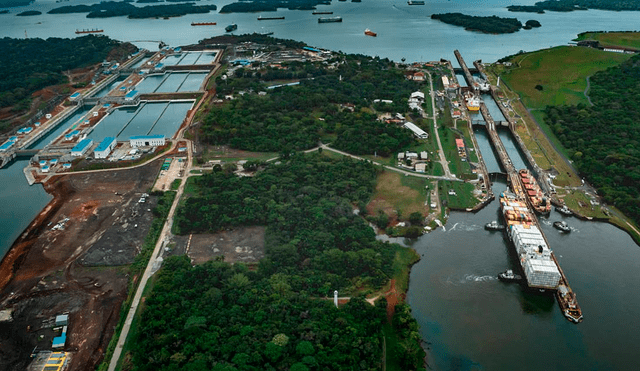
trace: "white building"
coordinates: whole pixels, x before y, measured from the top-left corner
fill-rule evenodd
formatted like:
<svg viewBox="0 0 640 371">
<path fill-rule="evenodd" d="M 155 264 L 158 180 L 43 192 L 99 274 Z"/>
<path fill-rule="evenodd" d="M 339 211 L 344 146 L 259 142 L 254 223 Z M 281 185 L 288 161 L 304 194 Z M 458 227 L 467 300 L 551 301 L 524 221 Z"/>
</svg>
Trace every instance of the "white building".
<svg viewBox="0 0 640 371">
<path fill-rule="evenodd" d="M 132 148 L 144 147 L 145 146 L 160 146 L 164 145 L 166 141 L 164 135 L 150 135 L 148 136 L 134 136 L 130 137 L 130 144 Z"/>
<path fill-rule="evenodd" d="M 79 157 L 82 156 L 87 153 L 93 144 L 93 140 L 86 138 L 79 142 L 71 151 L 71 155 L 75 157 Z"/>
<path fill-rule="evenodd" d="M 108 137 L 104 139 L 94 151 L 94 157 L 97 159 L 103 159 L 107 158 L 115 147 L 117 143 L 115 137 Z"/>
<path fill-rule="evenodd" d="M 402 126 L 412 131 L 416 137 L 417 137 L 421 139 L 427 139 L 428 137 L 428 133 L 427 133 L 423 130 L 414 124 L 410 122 L 407 122 Z"/>
</svg>

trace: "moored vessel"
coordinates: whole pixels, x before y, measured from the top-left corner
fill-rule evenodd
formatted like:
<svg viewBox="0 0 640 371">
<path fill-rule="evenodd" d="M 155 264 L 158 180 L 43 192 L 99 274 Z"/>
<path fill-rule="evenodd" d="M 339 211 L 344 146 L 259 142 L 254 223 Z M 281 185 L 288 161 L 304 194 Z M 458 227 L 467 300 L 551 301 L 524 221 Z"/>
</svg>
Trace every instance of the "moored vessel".
<svg viewBox="0 0 640 371">
<path fill-rule="evenodd" d="M 318 23 L 327 23 L 342 22 L 342 18 L 338 16 L 334 17 L 324 17 L 318 18 Z"/>
<path fill-rule="evenodd" d="M 377 37 L 377 33 L 374 32 L 369 29 L 365 29 L 364 34 L 368 36 Z"/>
<path fill-rule="evenodd" d="M 281 20 L 286 18 L 284 16 L 276 17 L 264 17 L 260 16 L 256 19 L 259 20 Z"/>
<path fill-rule="evenodd" d="M 215 22 L 193 22 L 192 21 L 191 26 L 202 26 L 217 25 L 217 23 Z"/>
<path fill-rule="evenodd" d="M 566 205 L 562 205 L 561 207 L 556 205 L 555 210 L 558 212 L 564 215 L 570 216 L 574 214 L 573 213 Z"/>
<path fill-rule="evenodd" d="M 529 203 L 532 208 L 537 212 L 541 214 L 548 214 L 551 209 L 551 204 L 542 192 L 536 180 L 533 176 L 528 169 L 522 169 L 518 172 L 521 183 L 523 187 Z"/>
<path fill-rule="evenodd" d="M 315 15 L 320 15 L 333 14 L 333 11 L 313 11 L 312 14 Z"/>
<path fill-rule="evenodd" d="M 75 33 L 78 34 L 95 33 L 101 33 L 105 31 L 102 29 L 86 29 L 80 30 L 76 29 Z"/>
</svg>

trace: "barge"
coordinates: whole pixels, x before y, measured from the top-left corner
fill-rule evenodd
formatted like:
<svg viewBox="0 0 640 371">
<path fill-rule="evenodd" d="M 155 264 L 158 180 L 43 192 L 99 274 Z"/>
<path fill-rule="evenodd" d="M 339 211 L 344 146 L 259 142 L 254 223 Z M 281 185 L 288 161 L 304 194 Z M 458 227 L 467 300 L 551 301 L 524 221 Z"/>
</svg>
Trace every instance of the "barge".
<svg viewBox="0 0 640 371">
<path fill-rule="evenodd" d="M 329 23 L 342 22 L 342 18 L 338 16 L 334 17 L 322 17 L 318 18 L 318 23 Z"/>
<path fill-rule="evenodd" d="M 217 25 L 217 23 L 215 22 L 193 22 L 192 21 L 191 26 L 204 26 Z"/>
<path fill-rule="evenodd" d="M 256 19 L 259 20 L 282 20 L 286 18 L 284 16 L 276 17 L 264 17 L 260 16 Z"/>
<path fill-rule="evenodd" d="M 76 29 L 75 33 L 78 34 L 98 33 L 101 33 L 105 31 L 102 29 L 84 29 L 82 30 Z"/>
</svg>

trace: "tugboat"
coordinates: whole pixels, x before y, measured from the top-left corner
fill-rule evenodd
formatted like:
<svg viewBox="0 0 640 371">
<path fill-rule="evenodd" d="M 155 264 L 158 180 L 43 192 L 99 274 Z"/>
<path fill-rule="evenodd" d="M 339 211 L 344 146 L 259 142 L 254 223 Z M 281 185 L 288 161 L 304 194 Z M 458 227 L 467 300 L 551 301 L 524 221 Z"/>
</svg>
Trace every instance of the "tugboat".
<svg viewBox="0 0 640 371">
<path fill-rule="evenodd" d="M 508 269 L 508 270 L 499 274 L 498 273 L 498 278 L 502 281 L 509 282 L 514 281 L 518 281 L 523 280 L 521 276 L 516 274 L 510 269 Z"/>
<path fill-rule="evenodd" d="M 572 231 L 565 221 L 557 221 L 553 223 L 553 226 L 557 229 L 563 232 L 568 233 Z"/>
<path fill-rule="evenodd" d="M 564 215 L 569 216 L 573 215 L 573 213 L 566 205 L 562 205 L 562 207 L 556 206 L 555 209 L 558 212 Z"/>
<path fill-rule="evenodd" d="M 502 230 L 506 227 L 505 226 L 500 224 L 496 221 L 495 220 L 491 222 L 486 224 L 484 228 L 487 230 L 495 231 L 498 230 Z"/>
</svg>

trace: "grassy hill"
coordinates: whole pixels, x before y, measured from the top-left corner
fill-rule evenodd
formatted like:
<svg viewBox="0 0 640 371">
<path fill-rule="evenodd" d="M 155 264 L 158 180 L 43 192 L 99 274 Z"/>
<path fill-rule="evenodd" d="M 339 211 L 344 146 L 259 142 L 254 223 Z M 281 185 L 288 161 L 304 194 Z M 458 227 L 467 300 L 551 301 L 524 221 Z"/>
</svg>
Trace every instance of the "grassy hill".
<svg viewBox="0 0 640 371">
<path fill-rule="evenodd" d="M 587 86 L 587 77 L 595 73 L 620 64 L 631 57 L 629 55 L 602 51 L 593 48 L 561 46 L 516 56 L 513 60 L 514 68 L 503 70 L 501 77 L 507 84 L 521 96 L 524 104 L 530 109 L 542 109 L 548 105 L 553 105 L 589 103 L 584 93 Z"/>
<path fill-rule="evenodd" d="M 640 49 L 640 32 L 587 32 L 579 35 L 574 41 L 592 40 L 599 41 L 602 46 L 614 46 L 631 48 Z"/>
</svg>

